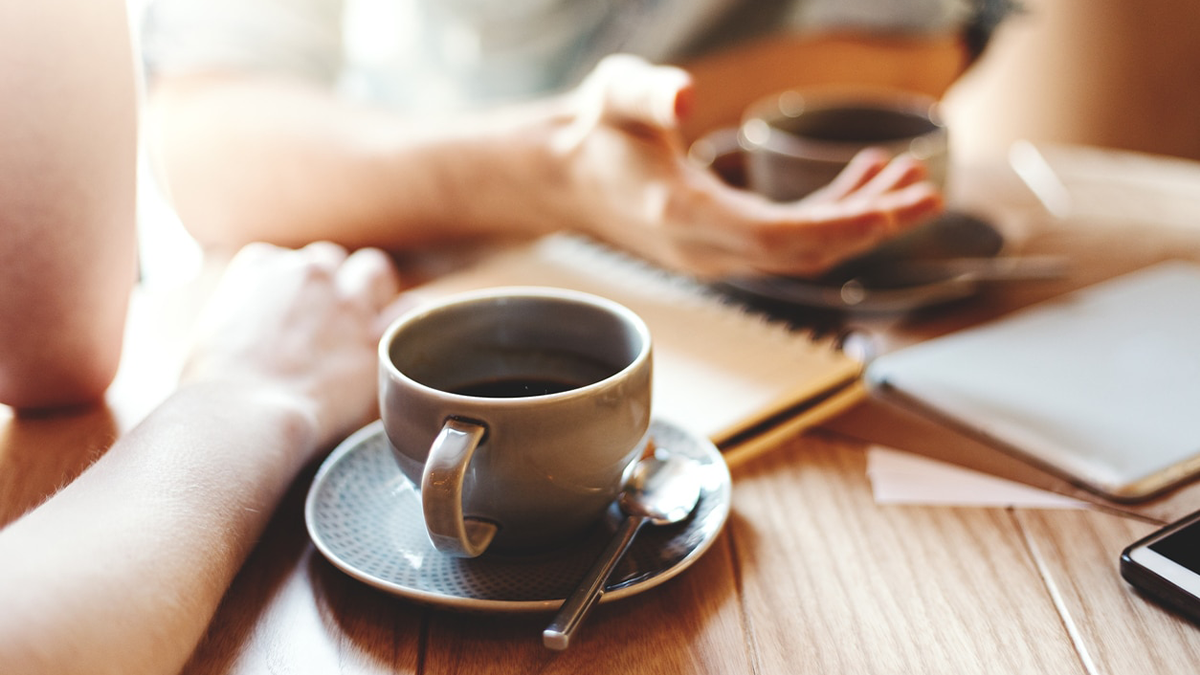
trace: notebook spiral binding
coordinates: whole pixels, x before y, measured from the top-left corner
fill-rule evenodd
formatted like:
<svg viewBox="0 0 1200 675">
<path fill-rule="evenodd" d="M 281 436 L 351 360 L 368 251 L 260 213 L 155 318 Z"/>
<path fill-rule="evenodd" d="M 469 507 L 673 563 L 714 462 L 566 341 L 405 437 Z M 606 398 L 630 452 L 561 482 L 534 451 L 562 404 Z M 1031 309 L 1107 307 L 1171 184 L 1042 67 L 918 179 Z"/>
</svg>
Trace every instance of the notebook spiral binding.
<svg viewBox="0 0 1200 675">
<path fill-rule="evenodd" d="M 749 320 L 760 324 L 770 333 L 788 333 L 790 342 L 799 335 L 814 344 L 840 350 L 849 340 L 860 338 L 860 330 L 847 328 L 831 334 L 810 326 L 802 326 L 772 314 L 766 310 L 752 306 L 732 295 L 694 278 L 664 268 L 646 260 L 593 239 L 577 234 L 552 235 L 543 241 L 547 253 L 555 259 L 577 261 L 598 271 L 609 272 L 611 283 L 620 285 L 630 292 L 638 292 L 649 284 L 657 294 L 670 293 L 675 301 L 688 304 L 707 314 L 706 318 L 724 321 L 745 322 Z"/>
</svg>

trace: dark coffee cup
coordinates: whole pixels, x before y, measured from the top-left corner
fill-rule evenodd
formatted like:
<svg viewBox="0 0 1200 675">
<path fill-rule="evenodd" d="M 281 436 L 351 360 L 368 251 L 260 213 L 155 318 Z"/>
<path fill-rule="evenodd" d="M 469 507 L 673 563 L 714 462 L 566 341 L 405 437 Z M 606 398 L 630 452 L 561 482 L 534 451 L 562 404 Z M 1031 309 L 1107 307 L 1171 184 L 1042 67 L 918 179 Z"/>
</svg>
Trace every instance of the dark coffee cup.
<svg viewBox="0 0 1200 675">
<path fill-rule="evenodd" d="M 512 551 L 544 549 L 567 541 L 598 520 L 619 494 L 627 471 L 645 444 L 651 413 L 651 343 L 647 326 L 635 313 L 616 303 L 588 294 L 558 289 L 517 287 L 492 289 L 449 297 L 414 310 L 394 322 L 381 340 L 379 354 L 379 392 L 382 421 L 401 471 L 420 488 L 426 530 L 438 551 L 469 558 L 497 548 Z"/>
<path fill-rule="evenodd" d="M 855 155 L 867 147 L 879 147 L 894 155 L 909 154 L 925 162 L 931 182 L 943 188 L 945 184 L 948 158 L 948 135 L 933 99 L 915 94 L 873 89 L 841 88 L 805 92 L 790 90 L 763 98 L 749 108 L 735 134 L 729 129 L 718 130 L 695 142 L 690 153 L 694 161 L 709 165 L 735 184 L 740 184 L 775 201 L 798 200 L 833 181 Z"/>
</svg>

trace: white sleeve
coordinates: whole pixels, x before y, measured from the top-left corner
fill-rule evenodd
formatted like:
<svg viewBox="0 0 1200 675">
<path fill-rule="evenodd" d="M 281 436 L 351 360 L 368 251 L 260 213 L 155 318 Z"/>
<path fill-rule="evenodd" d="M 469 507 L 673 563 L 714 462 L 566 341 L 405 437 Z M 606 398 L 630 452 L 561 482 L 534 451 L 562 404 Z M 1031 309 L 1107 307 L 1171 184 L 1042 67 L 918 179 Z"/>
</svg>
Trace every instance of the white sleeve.
<svg viewBox="0 0 1200 675">
<path fill-rule="evenodd" d="M 336 79 L 342 62 L 342 0 L 155 0 L 146 11 L 141 33 L 143 58 L 149 75 L 234 69 L 243 71 L 280 72 L 331 83 Z"/>
</svg>

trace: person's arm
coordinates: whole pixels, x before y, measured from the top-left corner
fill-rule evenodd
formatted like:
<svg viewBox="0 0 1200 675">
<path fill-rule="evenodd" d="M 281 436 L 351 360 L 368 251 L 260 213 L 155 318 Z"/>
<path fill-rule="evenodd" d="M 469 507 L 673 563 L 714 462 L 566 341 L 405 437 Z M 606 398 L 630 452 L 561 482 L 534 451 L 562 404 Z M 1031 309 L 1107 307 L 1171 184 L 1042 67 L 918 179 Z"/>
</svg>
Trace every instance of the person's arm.
<svg viewBox="0 0 1200 675">
<path fill-rule="evenodd" d="M 257 238 L 290 246 L 325 237 L 349 246 L 372 245 L 396 250 L 433 242 L 499 234 L 530 234 L 572 229 L 596 236 L 665 265 L 704 275 L 760 271 L 811 275 L 929 217 L 940 208 L 940 198 L 931 186 L 920 182 L 920 167 L 886 172 L 878 158 L 869 166 L 870 189 L 820 203 L 773 204 L 756 195 L 732 189 L 687 160 L 677 122 L 692 96 L 690 77 L 676 68 L 652 67 L 637 58 L 608 57 L 582 85 L 570 94 L 522 106 L 423 123 L 341 101 L 326 89 L 302 81 L 247 74 L 161 75 L 152 89 L 152 139 L 183 223 L 205 245 L 234 246 Z"/>
<path fill-rule="evenodd" d="M 124 0 L 48 0 L 40 2 L 8 2 L 0 4 L 0 187 L 0 402 L 19 408 L 42 408 L 98 400 L 113 378 L 119 360 L 128 296 L 136 279 L 135 203 L 137 124 L 134 66 Z"/>
<path fill-rule="evenodd" d="M 370 418 L 375 406 L 376 345 L 386 316 L 380 312 L 397 292 L 398 282 L 386 256 L 377 250 L 362 250 L 347 258 L 344 249 L 321 243 L 299 251 L 280 252 L 260 244 L 236 257 L 201 323 L 181 387 L 73 483 L 0 533 L 0 673 L 177 673 L 195 648 L 226 590 L 288 486 L 306 463 Z"/>
<path fill-rule="evenodd" d="M 147 127 L 156 163 L 166 176 L 170 198 L 185 225 L 205 246 L 236 247 L 255 239 L 291 247 L 326 238 L 351 247 L 371 245 L 400 250 L 432 242 L 483 235 L 549 229 L 550 225 L 519 217 L 521 200 L 510 192 L 515 188 L 526 190 L 525 200 L 536 195 L 526 185 L 540 177 L 550 183 L 539 135 L 548 133 L 554 113 L 546 106 L 528 110 L 417 123 L 373 107 L 351 103 L 337 97 L 320 84 L 282 76 L 228 73 L 207 75 L 159 76 L 151 88 Z"/>
</svg>

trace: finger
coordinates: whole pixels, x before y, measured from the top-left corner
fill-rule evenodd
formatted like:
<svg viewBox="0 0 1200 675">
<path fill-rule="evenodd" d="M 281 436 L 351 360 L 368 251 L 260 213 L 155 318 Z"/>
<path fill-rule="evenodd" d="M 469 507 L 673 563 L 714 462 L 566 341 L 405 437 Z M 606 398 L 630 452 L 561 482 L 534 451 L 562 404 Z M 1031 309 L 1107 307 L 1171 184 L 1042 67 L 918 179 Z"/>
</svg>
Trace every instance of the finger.
<svg viewBox="0 0 1200 675">
<path fill-rule="evenodd" d="M 687 114 L 693 95 L 692 79 L 687 72 L 672 66 L 655 66 L 638 57 L 625 54 L 607 56 L 596 68 L 594 85 L 599 89 L 604 115 L 615 119 L 640 123 L 664 129 L 676 128 L 680 118 Z"/>
<path fill-rule="evenodd" d="M 891 214 L 890 223 L 892 233 L 897 233 L 919 225 L 938 215 L 944 208 L 944 200 L 941 192 L 929 182 L 922 181 L 884 195 L 880 199 L 883 208 Z"/>
<path fill-rule="evenodd" d="M 842 201 L 805 205 L 798 214 L 792 205 L 779 205 L 773 224 L 765 225 L 759 230 L 757 252 L 752 262 L 759 270 L 771 273 L 804 276 L 812 276 L 822 273 L 848 257 L 865 252 L 888 238 L 927 221 L 941 211 L 943 206 L 940 192 L 928 182 L 921 182 L 884 195 L 867 199 L 857 197 Z M 790 214 L 782 209 L 792 206 Z"/>
<path fill-rule="evenodd" d="M 237 266 L 256 264 L 259 261 L 276 254 L 281 251 L 280 247 L 271 244 L 260 242 L 252 242 L 239 249 L 229 260 L 228 266 L 238 265 Z"/>
<path fill-rule="evenodd" d="M 910 155 L 900 155 L 887 164 L 877 175 L 859 189 L 855 193 L 868 198 L 881 195 L 913 185 L 928 180 L 928 171 L 924 163 Z"/>
<path fill-rule="evenodd" d="M 317 241 L 309 244 L 299 250 L 300 255 L 308 262 L 313 263 L 322 268 L 334 272 L 346 260 L 348 253 L 344 247 L 327 241 Z"/>
<path fill-rule="evenodd" d="M 346 297 L 363 298 L 373 310 L 379 311 L 400 292 L 400 279 L 398 271 L 387 254 L 376 248 L 362 248 L 349 255 L 337 270 L 335 281 L 340 292 Z"/>
<path fill-rule="evenodd" d="M 886 194 L 865 199 L 858 198 L 842 202 L 834 207 L 817 227 L 824 230 L 835 248 L 842 248 L 854 252 L 859 252 L 884 240 L 927 221 L 943 209 L 942 195 L 931 183 L 921 182 Z"/>
<path fill-rule="evenodd" d="M 829 185 L 804 198 L 809 201 L 834 201 L 842 199 L 857 191 L 877 177 L 888 166 L 891 156 L 881 148 L 870 147 L 858 152 Z"/>
</svg>

